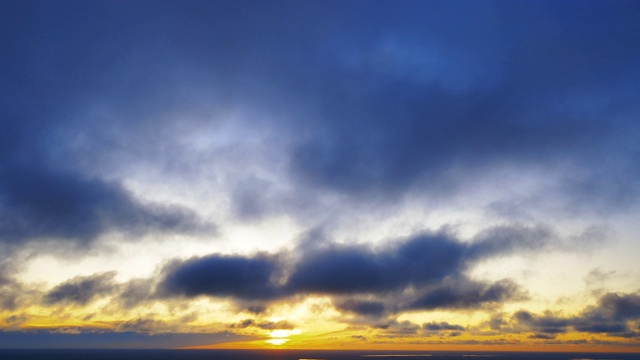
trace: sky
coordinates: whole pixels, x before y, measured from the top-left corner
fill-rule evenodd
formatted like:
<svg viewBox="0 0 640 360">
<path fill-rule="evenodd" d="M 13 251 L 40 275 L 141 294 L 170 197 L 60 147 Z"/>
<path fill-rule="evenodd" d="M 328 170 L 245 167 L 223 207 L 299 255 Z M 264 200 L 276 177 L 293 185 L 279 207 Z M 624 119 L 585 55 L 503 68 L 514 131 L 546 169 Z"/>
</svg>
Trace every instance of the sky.
<svg viewBox="0 0 640 360">
<path fill-rule="evenodd" d="M 640 351 L 640 161 L 640 3 L 636 1 L 461 1 L 195 1 L 65 1 L 0 0 L 0 319 L 0 347 L 173 348 L 458 349 Z"/>
</svg>

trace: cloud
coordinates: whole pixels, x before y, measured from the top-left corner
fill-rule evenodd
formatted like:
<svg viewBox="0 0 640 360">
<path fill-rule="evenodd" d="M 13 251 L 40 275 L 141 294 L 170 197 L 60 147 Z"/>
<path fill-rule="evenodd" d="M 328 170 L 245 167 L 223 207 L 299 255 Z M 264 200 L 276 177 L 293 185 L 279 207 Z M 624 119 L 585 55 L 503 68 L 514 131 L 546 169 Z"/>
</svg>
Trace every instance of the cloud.
<svg viewBox="0 0 640 360">
<path fill-rule="evenodd" d="M 406 320 L 402 321 L 398 321 L 394 319 L 392 320 L 376 324 L 374 327 L 379 329 L 383 329 L 386 336 L 409 336 L 418 334 L 421 328 L 420 325 L 411 322 Z"/>
<path fill-rule="evenodd" d="M 464 331 L 465 329 L 463 326 L 454 324 L 450 324 L 447 322 L 429 322 L 431 323 L 427 323 L 423 324 L 423 329 L 427 331 L 433 331 L 437 332 L 442 331 Z"/>
<path fill-rule="evenodd" d="M 471 257 L 476 257 L 483 258 L 488 255 L 497 254 L 503 254 L 508 255 L 517 252 L 538 250 L 546 247 L 555 236 L 550 228 L 540 225 L 529 227 L 515 224 L 510 226 L 497 226 L 486 229 L 482 231 L 474 237 L 474 241 L 469 250 Z"/>
<path fill-rule="evenodd" d="M 541 316 L 522 310 L 514 314 L 513 319 L 518 326 L 523 326 L 527 330 L 542 334 L 551 335 L 565 333 L 571 329 L 580 332 L 599 334 L 606 334 L 610 336 L 625 337 L 633 337 L 640 336 L 638 332 L 630 327 L 631 323 L 640 319 L 640 295 L 636 293 L 621 294 L 615 293 L 607 293 L 600 297 L 596 306 L 589 307 L 579 314 L 571 317 L 564 317 L 548 312 Z"/>
<path fill-rule="evenodd" d="M 86 244 L 102 234 L 111 231 L 120 231 L 134 233 L 144 233 L 152 230 L 170 232 L 190 232 L 202 230 L 207 227 L 194 212 L 182 207 L 156 204 L 145 204 L 138 201 L 119 184 L 95 178 L 89 178 L 79 174 L 34 166 L 24 166 L 0 167 L 0 210 L 2 217 L 0 224 L 0 242 L 19 243 L 40 238 Z"/>
<path fill-rule="evenodd" d="M 251 257 L 215 255 L 174 261 L 162 269 L 158 290 L 160 296 L 169 297 L 182 296 L 186 297 L 207 296 L 230 298 L 240 302 L 253 301 L 266 302 L 298 295 L 316 294 L 333 296 L 336 307 L 342 311 L 368 317 L 379 317 L 385 314 L 418 309 L 473 309 L 526 298 L 524 291 L 512 281 L 507 279 L 495 282 L 472 281 L 464 275 L 471 263 L 504 253 L 509 253 L 521 248 L 529 251 L 545 244 L 538 232 L 522 227 L 516 227 L 509 232 L 505 227 L 495 231 L 505 236 L 483 236 L 478 243 L 464 243 L 445 233 L 428 233 L 398 240 L 376 250 L 363 246 L 326 243 L 318 247 L 304 243 L 298 252 L 273 255 L 258 254 Z M 504 243 L 506 234 L 514 236 L 509 246 L 493 246 L 492 241 Z"/>
<path fill-rule="evenodd" d="M 64 282 L 56 286 L 45 294 L 43 300 L 44 304 L 49 305 L 65 304 L 74 305 L 85 305 L 89 303 L 97 297 L 113 293 L 118 287 L 114 280 L 116 274 L 115 270 L 110 272 L 100 273 L 88 276 L 79 276 Z"/>
<path fill-rule="evenodd" d="M 319 135 L 301 143 L 293 154 L 293 170 L 306 182 L 348 194 L 386 194 L 395 199 L 397 193 L 412 189 L 439 194 L 460 191 L 459 186 L 501 165 L 514 167 L 541 166 L 557 169 L 558 161 L 568 161 L 588 174 L 576 182 L 607 188 L 612 178 L 591 169 L 591 157 L 603 149 L 607 154 L 618 153 L 624 160 L 633 155 L 626 148 L 616 146 L 616 139 L 632 139 L 623 134 L 630 124 L 623 120 L 613 125 L 605 119 L 615 115 L 609 106 L 614 103 L 637 112 L 628 95 L 638 86 L 626 81 L 624 74 L 636 73 L 639 67 L 632 61 L 638 50 L 627 48 L 636 39 L 632 16 L 625 13 L 631 5 L 619 3 L 602 9 L 623 22 L 615 25 L 584 8 L 571 11 L 543 5 L 546 11 L 541 12 L 529 4 L 503 5 L 475 13 L 466 20 L 465 27 L 485 30 L 474 36 L 474 41 L 459 39 L 452 28 L 442 26 L 436 31 L 430 28 L 439 23 L 437 18 L 418 26 L 410 21 L 414 38 L 399 29 L 367 33 L 350 44 L 359 51 L 357 66 L 343 68 L 323 83 L 325 87 L 315 97 L 321 112 L 312 125 Z M 382 57 L 378 48 L 386 46 L 388 62 L 412 75 L 408 77 L 395 71 L 379 72 L 376 67 L 361 66 Z M 434 69 L 433 57 L 452 66 L 438 71 L 439 75 L 416 82 L 417 75 Z M 471 71 L 492 76 L 489 84 L 474 80 Z M 572 31 L 561 31 L 565 16 L 575 21 Z M 454 78 L 466 73 L 465 86 L 450 86 Z M 509 30 L 508 36 L 496 24 L 496 18 L 488 14 L 496 15 Z M 618 99 L 601 90 L 603 85 L 623 97 Z M 627 179 L 627 189 L 633 190 L 634 179 Z M 447 47 L 452 38 L 456 39 L 457 47 Z M 466 59 L 474 65 L 462 65 L 459 59 Z M 523 17 L 527 19 L 523 24 L 512 20 Z M 608 162 L 612 171 L 619 165 Z M 605 31 L 607 36 L 598 35 L 597 31 Z M 612 45 L 608 35 L 617 39 Z M 587 196 L 586 192 L 574 196 Z"/>
<path fill-rule="evenodd" d="M 588 310 L 585 314 L 585 316 L 591 319 L 608 319 L 615 320 L 636 319 L 640 318 L 640 294 L 636 293 L 626 294 L 607 293 L 601 297 L 597 306 Z"/>
<path fill-rule="evenodd" d="M 578 331 L 596 333 L 606 333 L 610 335 L 628 337 L 640 335 L 629 328 L 629 321 L 636 320 L 640 320 L 640 293 L 635 293 L 627 294 L 607 293 L 600 298 L 597 306 L 585 310 L 582 315 L 573 321 L 574 328 Z"/>
<path fill-rule="evenodd" d="M 379 317 L 388 311 L 385 303 L 380 301 L 368 301 L 349 299 L 348 300 L 336 303 L 333 304 L 342 311 L 358 314 L 358 315 Z"/>
<path fill-rule="evenodd" d="M 41 286 L 34 284 L 28 284 L 21 281 L 15 274 L 17 272 L 16 268 L 22 260 L 20 257 L 14 257 L 3 263 L 0 260 L 0 313 L 5 312 L 16 314 L 14 311 L 23 309 L 33 304 L 42 297 L 42 291 Z"/>
<path fill-rule="evenodd" d="M 569 163 L 582 171 L 570 171 L 566 192 L 581 198 L 600 196 L 618 200 L 637 186 L 637 171 L 633 171 L 634 126 L 609 109 L 636 111 L 628 95 L 638 88 L 631 80 L 637 69 L 633 19 L 626 3 L 608 4 L 602 8 L 616 23 L 595 16 L 585 8 L 570 12 L 545 3 L 540 13 L 534 5 L 473 5 L 475 12 L 455 11 L 447 5 L 390 6 L 384 3 L 368 4 L 372 14 L 390 14 L 389 18 L 355 16 L 362 10 L 355 4 L 342 4 L 339 11 L 325 4 L 288 4 L 267 9 L 239 4 L 161 4 L 149 18 L 148 4 L 140 3 L 117 9 L 103 4 L 69 4 L 39 12 L 39 6 L 10 6 L 13 16 L 2 25 L 7 54 L 0 77 L 7 87 L 0 128 L 0 241 L 17 244 L 44 237 L 85 244 L 110 231 L 122 231 L 132 238 L 149 231 L 188 233 L 205 225 L 194 211 L 176 205 L 145 203 L 123 186 L 131 171 L 149 165 L 161 174 L 173 171 L 190 180 L 203 165 L 188 155 L 174 130 L 183 126 L 198 130 L 229 108 L 264 114 L 264 123 L 286 143 L 267 179 L 249 172 L 213 166 L 216 173 L 229 174 L 231 209 L 240 219 L 251 220 L 279 211 L 278 198 L 297 199 L 327 190 L 354 195 L 344 202 L 373 198 L 399 199 L 398 194 L 413 191 L 444 197 L 469 190 L 463 186 L 504 165 L 517 169 L 535 165 L 556 173 L 559 164 Z M 460 29 L 441 20 L 460 16 L 473 41 L 460 36 Z M 253 156 L 242 132 L 230 141 Z M 562 14 L 574 20 L 571 31 L 563 31 Z M 413 7 L 424 7 L 428 22 L 416 17 Z M 629 189 L 606 194 L 588 189 Z M 271 184 L 294 183 L 286 192 Z M 110 55 L 121 59 L 116 63 L 104 62 Z M 131 20 L 144 15 L 145 24 Z M 118 22 L 118 33 L 114 35 L 112 22 Z M 589 164 L 602 159 L 597 169 Z M 241 127 L 254 128 L 234 119 Z"/>
<path fill-rule="evenodd" d="M 266 255 L 258 255 L 252 258 L 248 258 L 236 256 L 227 256 L 212 255 L 201 258 L 194 258 L 184 261 L 176 261 L 163 269 L 163 279 L 159 286 L 159 293 L 170 295 L 180 295 L 191 297 L 206 295 L 221 297 L 232 297 L 242 299 L 251 299 L 266 300 L 271 299 L 279 295 L 279 289 L 277 283 L 278 270 L 277 259 Z"/>
<path fill-rule="evenodd" d="M 328 296 L 339 311 L 360 321 L 374 321 L 403 311 L 488 309 L 527 297 L 525 291 L 512 280 L 489 281 L 470 278 L 469 270 L 483 260 L 516 253 L 528 254 L 555 246 L 556 235 L 549 228 L 520 226 L 494 227 L 466 241 L 448 233 L 424 233 L 373 248 L 346 227 L 383 209 L 388 223 L 427 227 L 451 215 L 462 224 L 478 210 L 465 201 L 498 201 L 506 207 L 524 203 L 533 224 L 542 202 L 558 208 L 543 215 L 554 219 L 559 211 L 581 222 L 580 212 L 607 209 L 606 221 L 619 221 L 612 214 L 638 202 L 639 190 L 637 125 L 639 83 L 637 2 L 556 3 L 552 2 L 465 2 L 463 7 L 445 2 L 371 3 L 284 2 L 274 6 L 257 2 L 136 2 L 121 6 L 81 2 L 58 4 L 23 2 L 0 3 L 0 38 L 4 56 L 0 58 L 0 176 L 0 248 L 13 250 L 25 246 L 45 252 L 54 247 L 85 249 L 102 241 L 131 241 L 150 233 L 162 239 L 177 233 L 197 236 L 216 229 L 202 214 L 222 213 L 232 226 L 281 214 L 297 228 L 316 226 L 328 217 L 342 219 L 335 236 L 352 242 L 302 246 L 292 253 L 245 255 L 204 254 L 171 262 L 153 278 L 118 284 L 106 273 L 73 278 L 44 293 L 43 305 L 86 305 L 102 296 L 111 296 L 128 310 L 141 303 L 199 297 L 226 298 L 260 315 L 272 302 L 314 295 Z M 608 294 L 595 306 L 576 317 L 521 312 L 510 321 L 543 337 L 571 330 L 625 336 L 635 331 L 637 299 L 628 294 Z M 19 283 L 0 280 L 0 306 L 17 310 L 29 297 Z M 593 230 L 576 239 L 576 243 L 594 242 L 603 234 Z M 440 211 L 442 203 L 460 205 L 461 212 Z M 495 317 L 492 328 L 507 328 L 508 321 Z M 218 132 L 220 123 L 242 131 Z M 396 219 L 409 211 L 418 208 L 411 218 Z M 590 284 L 606 277 L 594 272 Z M 197 199 L 187 208 L 183 196 Z M 270 135 L 252 137 L 266 129 Z M 144 320 L 126 326 L 145 326 Z"/>
<path fill-rule="evenodd" d="M 23 292 L 22 286 L 18 282 L 0 277 L 0 309 L 10 310 L 14 310 L 18 307 L 19 299 Z"/>
<path fill-rule="evenodd" d="M 171 332 L 166 330 L 168 326 L 165 322 L 159 320 L 144 318 L 136 318 L 138 319 L 133 319 L 117 324 L 114 330 L 117 332 L 125 332 L 148 333 L 152 333 L 154 334 Z"/>
<path fill-rule="evenodd" d="M 172 129 L 191 120 L 184 113 L 205 118 L 224 109 L 247 108 L 264 114 L 270 125 L 288 145 L 276 182 L 295 180 L 304 191 L 324 189 L 355 195 L 365 193 L 397 200 L 396 194 L 413 190 L 438 197 L 464 190 L 460 187 L 505 164 L 519 169 L 539 165 L 554 171 L 567 161 L 584 171 L 566 181 L 584 185 L 574 196 L 616 196 L 588 189 L 607 189 L 618 176 L 633 168 L 633 125 L 618 114 L 637 111 L 630 95 L 638 89 L 632 79 L 637 71 L 634 6 L 620 1 L 599 8 L 607 17 L 595 16 L 588 6 L 570 10 L 550 4 L 464 4 L 474 10 L 461 11 L 448 4 L 414 4 L 396 7 L 386 3 L 367 4 L 370 16 L 359 16 L 361 3 L 334 5 L 289 3 L 271 8 L 232 3 L 211 5 L 197 2 L 186 5 L 164 4 L 154 6 L 156 16 L 149 16 L 148 4 L 140 3 L 117 9 L 104 4 L 72 4 L 40 11 L 31 6 L 13 6 L 13 18 L 3 24 L 7 36 L 7 52 L 15 55 L 2 60 L 2 82 L 10 84 L 2 118 L 11 119 L 2 125 L 3 159 L 42 159 L 46 168 L 72 168 L 84 177 L 96 167 L 95 157 L 107 158 L 124 152 L 117 167 L 135 167 L 139 155 L 162 153 L 152 161 L 178 170 L 190 161 L 175 144 Z M 254 184 L 245 187 L 238 178 L 233 208 L 241 218 L 253 219 L 268 210 L 264 200 L 251 201 Z M 636 171 L 615 187 L 631 190 L 637 182 Z M 48 135 L 67 128 L 72 139 L 61 139 Z M 590 166 L 595 155 L 601 161 L 602 173 Z M 119 63 L 104 62 L 108 56 L 118 56 Z M 81 169 L 75 166 L 78 159 L 90 165 Z M 565 29 L 565 18 L 571 19 L 572 29 Z M 104 134 L 118 127 L 113 139 Z M 287 197 L 303 196 L 299 188 Z M 272 199 L 260 190 L 258 199 Z M 74 147 L 79 137 L 86 146 Z M 144 16 L 145 24 L 132 20 Z M 111 21 L 119 24 L 115 35 Z"/>
<path fill-rule="evenodd" d="M 486 304 L 501 304 L 506 301 L 525 300 L 527 297 L 521 288 L 511 280 L 506 279 L 493 283 L 479 282 L 466 280 L 456 281 L 432 288 L 412 302 L 407 307 L 411 309 L 421 309 L 428 310 L 442 308 L 462 309 L 471 308 L 477 308 Z"/>
<path fill-rule="evenodd" d="M 230 324 L 229 328 L 238 329 L 242 329 L 250 327 L 253 327 L 266 330 L 274 330 L 279 329 L 290 330 L 295 328 L 295 326 L 285 320 L 275 322 L 271 321 L 256 321 L 252 319 L 246 319 L 238 323 Z"/>
<path fill-rule="evenodd" d="M 117 299 L 124 309 L 130 309 L 144 302 L 156 299 L 154 292 L 154 282 L 150 279 L 132 279 L 121 286 L 121 291 Z"/>
<path fill-rule="evenodd" d="M 566 333 L 571 323 L 571 320 L 556 317 L 551 314 L 547 314 L 540 317 L 525 311 L 520 311 L 512 315 L 518 323 L 524 325 L 529 329 L 539 333 L 550 334 Z"/>
</svg>

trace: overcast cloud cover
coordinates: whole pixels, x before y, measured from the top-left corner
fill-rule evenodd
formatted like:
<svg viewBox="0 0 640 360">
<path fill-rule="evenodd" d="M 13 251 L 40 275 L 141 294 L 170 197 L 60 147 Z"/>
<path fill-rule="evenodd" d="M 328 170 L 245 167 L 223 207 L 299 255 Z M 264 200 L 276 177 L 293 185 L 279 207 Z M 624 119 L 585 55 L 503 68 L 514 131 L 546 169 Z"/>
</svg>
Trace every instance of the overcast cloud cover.
<svg viewBox="0 0 640 360">
<path fill-rule="evenodd" d="M 313 326 L 340 331 L 351 341 L 403 339 L 464 344 L 492 342 L 563 344 L 578 338 L 587 343 L 640 347 L 640 272 L 637 227 L 640 180 L 640 3 L 633 1 L 33 1 L 0 0 L 0 222 L 0 346 L 75 343 L 68 336 L 85 336 L 87 346 L 144 347 L 201 345 L 268 338 L 275 329 L 314 334 Z M 165 341 L 147 335 L 164 333 Z"/>
</svg>

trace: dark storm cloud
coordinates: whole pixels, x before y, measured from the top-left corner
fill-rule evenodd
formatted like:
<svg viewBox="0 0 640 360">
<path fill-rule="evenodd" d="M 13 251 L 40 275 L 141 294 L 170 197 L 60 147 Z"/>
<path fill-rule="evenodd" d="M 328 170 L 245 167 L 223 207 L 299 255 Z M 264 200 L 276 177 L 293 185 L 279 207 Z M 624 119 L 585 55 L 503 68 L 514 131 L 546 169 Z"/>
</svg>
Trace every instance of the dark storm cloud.
<svg viewBox="0 0 640 360">
<path fill-rule="evenodd" d="M 151 230 L 184 232 L 203 229 L 203 225 L 193 212 L 177 206 L 142 203 L 115 181 L 106 181 L 79 168 L 79 159 L 87 158 L 92 167 L 101 168 L 100 155 L 118 146 L 119 141 L 104 142 L 99 136 L 116 120 L 94 118 L 84 113 L 88 105 L 105 102 L 117 108 L 118 121 L 131 124 L 130 133 L 140 129 L 138 120 L 162 94 L 154 89 L 168 78 L 154 76 L 152 66 L 135 66 L 136 52 L 145 46 L 141 38 L 148 29 L 134 31 L 132 15 L 148 9 L 149 3 L 140 3 L 114 8 L 97 4 L 90 5 L 72 1 L 60 6 L 38 1 L 15 2 L 10 1 L 1 3 L 0 36 L 3 56 L 0 62 L 0 79 L 5 85 L 1 91 L 3 100 L 0 113 L 0 241 L 18 244 L 34 238 L 51 238 L 74 242 L 86 243 L 103 233 L 112 230 L 139 233 Z M 79 138 L 86 138 L 90 144 L 103 144 L 88 151 L 73 151 L 69 145 Z M 129 139 L 132 143 L 144 143 L 143 138 Z M 133 67 L 131 71 L 125 70 L 125 63 Z"/>
<path fill-rule="evenodd" d="M 408 305 L 407 308 L 412 309 L 422 309 L 427 310 L 443 308 L 462 309 L 472 308 L 477 308 L 483 305 L 500 304 L 507 301 L 518 300 L 523 300 L 528 297 L 519 286 L 510 280 L 502 280 L 494 283 L 470 281 L 463 279 L 438 286 L 429 290 Z"/>
<path fill-rule="evenodd" d="M 613 335 L 625 337 L 640 336 L 639 334 L 631 330 L 629 321 L 636 320 L 640 320 L 640 293 L 625 294 L 607 293 L 600 298 L 597 306 L 586 310 L 581 316 L 575 319 L 573 324 L 575 329 L 579 331 L 595 333 L 606 333 Z"/>
<path fill-rule="evenodd" d="M 324 103 L 315 126 L 325 135 L 299 145 L 294 154 L 294 167 L 300 176 L 310 182 L 346 192 L 401 190 L 417 182 L 440 192 L 453 190 L 457 182 L 465 180 L 449 170 L 463 170 L 468 176 L 475 171 L 498 164 L 554 164 L 555 159 L 568 158 L 582 165 L 601 151 L 619 152 L 626 160 L 633 154 L 620 147 L 604 147 L 633 126 L 627 119 L 611 124 L 611 117 L 621 113 L 611 110 L 618 107 L 637 113 L 631 94 L 638 91 L 638 86 L 627 79 L 638 72 L 637 48 L 633 46 L 639 36 L 637 4 L 629 2 L 605 3 L 592 2 L 584 6 L 554 6 L 550 3 L 483 2 L 474 7 L 481 11 L 457 12 L 443 4 L 424 3 L 424 11 L 415 11 L 403 18 L 403 24 L 411 27 L 411 36 L 402 25 L 386 28 L 394 17 L 390 15 L 377 26 L 386 38 L 386 45 L 374 31 L 362 33 L 352 52 L 365 59 L 352 68 L 338 70 L 334 76 L 325 81 L 319 95 Z M 441 58 L 452 66 L 434 70 L 433 62 Z M 461 58 L 469 61 L 478 74 L 473 74 L 458 62 Z M 467 77 L 460 86 L 449 86 L 456 76 Z M 440 74 L 420 79 L 419 73 L 440 70 Z M 605 186 L 594 172 L 594 177 L 584 183 L 595 182 L 594 186 Z M 463 25 L 450 19 L 460 16 L 466 20 Z M 490 80 L 482 82 L 481 73 L 489 74 Z M 449 25 L 436 18 L 442 12 Z M 379 68 L 367 61 L 384 63 Z M 398 76 L 397 71 L 408 73 L 406 77 Z M 415 25 L 419 15 L 423 25 Z M 601 91 L 601 87 L 611 89 L 611 93 Z"/>
<path fill-rule="evenodd" d="M 639 23 L 637 2 L 505 2 L 402 2 L 280 2 L 268 5 L 257 1 L 220 2 L 190 1 L 180 3 L 137 1 L 119 7 L 104 3 L 68 2 L 61 6 L 39 1 L 3 2 L 0 32 L 4 56 L 0 67 L 3 101 L 0 129 L 0 166 L 16 162 L 46 175 L 40 188 L 51 186 L 46 180 L 59 174 L 77 174 L 79 179 L 67 181 L 91 187 L 75 162 L 97 166 L 90 160 L 121 151 L 142 156 L 164 155 L 154 160 L 175 165 L 186 160 L 172 150 L 168 114 L 206 114 L 228 108 L 250 108 L 267 115 L 275 129 L 288 129 L 301 136 L 291 140 L 287 174 L 307 185 L 355 194 L 375 192 L 384 198 L 413 186 L 443 196 L 478 173 L 499 165 L 555 165 L 568 159 L 585 173 L 568 178 L 565 190 L 579 197 L 600 196 L 622 202 L 639 181 L 632 155 L 639 150 L 634 141 L 636 105 L 638 62 Z M 250 202 L 252 189 L 237 189 L 235 209 L 240 217 L 251 219 L 268 210 L 266 204 Z M 73 139 L 86 138 L 85 147 L 74 148 L 61 133 Z M 101 109 L 110 116 L 89 115 Z M 8 203 L 5 211 L 12 214 L 15 204 Z M 598 170 L 591 166 L 594 160 L 602 163 Z M 118 199 L 122 194 L 105 185 Z M 78 170 L 58 173 L 57 168 Z"/>
<path fill-rule="evenodd" d="M 261 255 L 250 258 L 235 256 L 225 256 L 212 255 L 202 258 L 194 258 L 181 262 L 177 261 L 167 266 L 163 272 L 163 279 L 159 287 L 160 294 L 175 295 L 181 295 L 191 297 L 206 295 L 244 299 L 260 299 L 264 300 L 271 299 L 279 295 L 279 289 L 277 283 L 278 270 L 277 258 Z"/>
<path fill-rule="evenodd" d="M 598 306 L 586 312 L 586 317 L 593 319 L 599 319 L 603 318 L 615 320 L 632 319 L 640 319 L 640 293 L 624 294 L 608 293 L 600 298 Z"/>
<path fill-rule="evenodd" d="M 512 318 L 518 326 L 524 326 L 524 329 L 547 335 L 565 333 L 572 329 L 579 332 L 594 333 L 600 333 L 618 337 L 638 337 L 640 334 L 629 325 L 640 319 L 640 295 L 636 293 L 623 294 L 607 293 L 600 298 L 597 305 L 586 309 L 577 316 L 569 317 L 564 317 L 549 313 L 542 315 L 536 315 L 524 310 L 515 313 Z"/>
<path fill-rule="evenodd" d="M 528 328 L 539 333 L 552 334 L 563 333 L 567 332 L 570 325 L 571 325 L 571 321 L 568 319 L 559 318 L 549 314 L 542 316 L 538 316 L 526 311 L 519 311 L 513 316 L 518 323 L 524 325 Z"/>
<path fill-rule="evenodd" d="M 360 300 L 350 299 L 342 302 L 334 303 L 335 306 L 342 311 L 353 313 L 360 315 L 369 316 L 373 316 L 378 317 L 382 315 L 387 311 L 385 303 L 380 301 L 366 301 Z"/>
<path fill-rule="evenodd" d="M 377 301 L 362 300 L 355 298 L 339 301 L 334 301 L 336 308 L 346 313 L 358 315 L 357 322 L 368 322 L 387 315 L 401 313 L 407 311 L 444 309 L 463 310 L 498 307 L 504 303 L 524 300 L 528 299 L 528 295 L 519 285 L 508 279 L 494 282 L 482 281 L 473 281 L 462 275 L 457 275 L 456 277 L 448 276 L 441 279 L 442 284 L 412 287 L 413 291 L 408 294 L 402 293 L 399 288 L 396 292 L 383 293 L 378 296 Z"/>
<path fill-rule="evenodd" d="M 93 178 L 88 178 L 78 174 L 50 169 L 43 169 L 36 166 L 5 166 L 0 168 L 0 241 L 17 243 L 36 238 L 49 238 L 86 243 L 103 233 L 112 230 L 135 233 L 143 233 L 152 230 L 182 232 L 195 231 L 206 227 L 193 212 L 181 207 L 156 204 L 145 204 L 138 201 L 120 185 Z"/>
<path fill-rule="evenodd" d="M 79 276 L 62 283 L 56 286 L 44 295 L 43 301 L 47 305 L 65 304 L 86 305 L 97 297 L 112 293 L 117 289 L 117 285 L 114 280 L 116 272 L 112 272 L 100 273 L 88 276 Z"/>
<path fill-rule="evenodd" d="M 514 240 L 514 246 L 503 247 L 491 246 L 491 237 L 484 237 L 478 244 L 461 242 L 454 237 L 443 233 L 422 234 L 411 238 L 401 240 L 375 251 L 365 246 L 329 244 L 308 249 L 303 246 L 297 258 L 292 254 L 282 254 L 278 256 L 257 255 L 252 257 L 214 255 L 174 262 L 165 267 L 161 274 L 160 284 L 157 291 L 162 296 L 180 296 L 193 297 L 203 295 L 234 298 L 239 301 L 269 301 L 301 294 L 318 294 L 335 296 L 334 303 L 337 308 L 345 312 L 367 317 L 378 317 L 386 314 L 409 310 L 446 308 L 457 309 L 470 309 L 499 304 L 503 302 L 523 299 L 527 296 L 518 285 L 509 280 L 493 282 L 472 281 L 466 278 L 465 273 L 470 264 L 489 257 L 512 252 L 517 248 L 534 249 L 529 241 L 539 244 L 543 243 L 536 237 L 529 237 L 530 229 L 516 227 L 512 233 L 515 237 L 519 230 L 525 234 Z M 376 295 L 376 301 L 369 300 L 366 295 Z M 408 289 L 413 289 L 409 295 L 402 293 Z M 496 237 L 495 241 L 504 242 L 504 238 Z M 479 247 L 486 250 L 478 251 Z"/>
<path fill-rule="evenodd" d="M 412 239 L 395 249 L 377 253 L 365 247 L 331 247 L 323 251 L 315 251 L 298 264 L 289 279 L 288 286 L 298 291 L 324 293 L 343 293 L 380 292 L 396 290 L 412 285 L 418 286 L 432 283 L 458 271 L 462 265 L 465 246 L 446 237 L 432 236 L 425 236 Z"/>
</svg>

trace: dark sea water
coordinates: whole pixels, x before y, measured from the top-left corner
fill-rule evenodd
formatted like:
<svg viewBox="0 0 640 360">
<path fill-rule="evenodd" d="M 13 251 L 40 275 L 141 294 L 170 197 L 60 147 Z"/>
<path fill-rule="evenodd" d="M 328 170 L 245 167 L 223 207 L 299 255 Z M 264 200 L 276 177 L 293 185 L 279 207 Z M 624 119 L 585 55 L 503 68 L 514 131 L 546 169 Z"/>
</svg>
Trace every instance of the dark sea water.
<svg viewBox="0 0 640 360">
<path fill-rule="evenodd" d="M 241 350 L 4 350 L 0 349 L 0 360 L 9 360 L 17 359 L 32 360 L 38 359 L 47 360 L 132 360 L 136 359 L 199 360 L 475 360 L 489 360 L 493 359 L 506 360 L 601 360 L 625 360 L 640 359 L 640 354 L 600 353 L 550 353 L 468 352 L 395 352 L 373 351 L 321 351 L 275 350 L 269 351 L 253 350 L 249 351 Z"/>
</svg>

